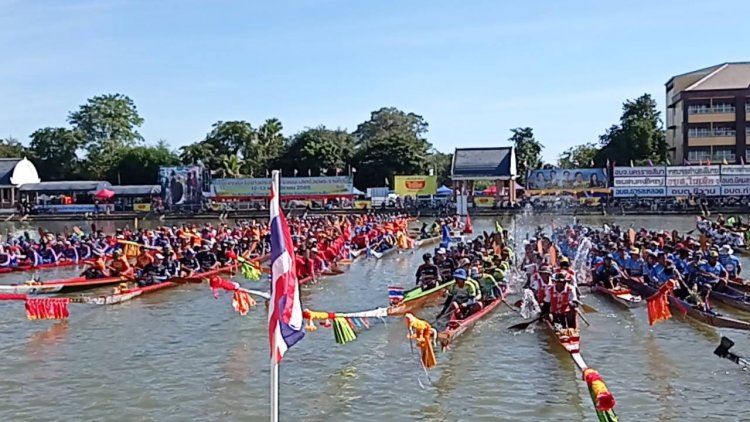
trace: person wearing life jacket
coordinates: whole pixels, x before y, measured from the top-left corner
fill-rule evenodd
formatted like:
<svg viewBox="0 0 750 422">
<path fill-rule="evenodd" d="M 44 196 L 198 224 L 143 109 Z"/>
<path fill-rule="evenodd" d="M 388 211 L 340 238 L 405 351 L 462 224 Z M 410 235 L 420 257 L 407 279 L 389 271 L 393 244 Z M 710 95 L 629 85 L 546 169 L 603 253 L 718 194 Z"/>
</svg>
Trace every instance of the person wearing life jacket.
<svg viewBox="0 0 750 422">
<path fill-rule="evenodd" d="M 545 297 L 541 309 L 541 317 L 546 318 L 550 318 L 553 324 L 559 324 L 562 328 L 577 329 L 577 314 L 576 310 L 578 303 L 576 292 L 574 287 L 570 283 L 573 278 L 562 272 L 558 272 L 554 276 L 552 285 L 546 289 Z"/>
<path fill-rule="evenodd" d="M 550 280 L 553 273 L 552 269 L 548 265 L 543 265 L 540 269 L 531 275 L 527 285 L 535 294 L 538 303 L 543 303 L 546 294 L 546 290 L 551 286 Z"/>
<path fill-rule="evenodd" d="M 114 249 L 112 256 L 112 261 L 108 267 L 110 276 L 132 276 L 134 273 L 134 268 L 130 264 L 127 258 L 123 255 L 122 250 L 118 249 Z"/>
<path fill-rule="evenodd" d="M 83 271 L 79 276 L 84 277 L 87 279 L 98 279 L 103 278 L 108 276 L 107 264 L 102 253 L 96 252 L 95 255 L 95 259 L 88 265 L 87 269 Z"/>
<path fill-rule="evenodd" d="M 738 277 L 741 271 L 741 265 L 740 261 L 737 257 L 733 255 L 734 252 L 731 246 L 727 245 L 723 245 L 719 250 L 719 261 L 724 267 L 728 273 L 730 278 L 734 278 Z"/>
<path fill-rule="evenodd" d="M 562 273 L 564 274 L 572 280 L 574 276 L 574 272 L 570 267 L 570 262 L 568 258 L 564 256 L 563 256 L 559 258 L 559 262 L 558 264 L 559 266 L 556 272 L 558 273 Z"/>
</svg>

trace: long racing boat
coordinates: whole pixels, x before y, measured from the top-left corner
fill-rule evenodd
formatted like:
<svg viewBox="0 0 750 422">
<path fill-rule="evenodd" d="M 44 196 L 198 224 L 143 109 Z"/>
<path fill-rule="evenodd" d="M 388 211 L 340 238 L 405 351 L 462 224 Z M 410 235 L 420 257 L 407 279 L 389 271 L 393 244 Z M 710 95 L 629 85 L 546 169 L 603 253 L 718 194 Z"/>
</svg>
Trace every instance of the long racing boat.
<svg viewBox="0 0 750 422">
<path fill-rule="evenodd" d="M 448 348 L 453 341 L 480 320 L 502 304 L 508 293 L 508 289 L 505 285 L 501 290 L 501 295 L 493 300 L 484 304 L 482 308 L 474 313 L 463 319 L 456 319 L 453 314 L 444 330 L 438 332 L 437 338 L 444 350 Z"/>
<path fill-rule="evenodd" d="M 714 327 L 727 328 L 750 331 L 750 322 L 743 321 L 715 313 L 705 312 L 696 308 L 691 304 L 672 295 L 668 295 L 669 301 L 671 307 L 680 311 L 684 310 L 688 316 L 695 320 Z M 642 281 L 632 278 L 624 278 L 620 281 L 644 297 L 650 297 L 656 293 L 657 289 L 642 282 Z"/>
<path fill-rule="evenodd" d="M 73 292 L 116 284 L 133 279 L 133 277 L 118 276 L 116 277 L 107 277 L 95 279 L 88 279 L 84 277 L 77 277 L 65 279 L 45 281 L 30 281 L 25 283 L 19 284 L 0 285 L 0 293 L 23 294 L 49 294 L 65 292 Z"/>
</svg>

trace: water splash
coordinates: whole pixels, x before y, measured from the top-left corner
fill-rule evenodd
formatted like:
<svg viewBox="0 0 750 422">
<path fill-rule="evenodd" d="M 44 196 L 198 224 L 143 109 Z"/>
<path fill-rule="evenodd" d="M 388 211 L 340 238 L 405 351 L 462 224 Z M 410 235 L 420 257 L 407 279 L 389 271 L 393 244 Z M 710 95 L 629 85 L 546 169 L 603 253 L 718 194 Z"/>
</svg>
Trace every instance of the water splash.
<svg viewBox="0 0 750 422">
<path fill-rule="evenodd" d="M 589 256 L 592 246 L 591 240 L 587 237 L 583 237 L 580 241 L 575 256 L 573 265 L 574 277 L 574 285 L 577 286 L 579 281 L 584 282 L 589 278 L 590 269 Z"/>
</svg>

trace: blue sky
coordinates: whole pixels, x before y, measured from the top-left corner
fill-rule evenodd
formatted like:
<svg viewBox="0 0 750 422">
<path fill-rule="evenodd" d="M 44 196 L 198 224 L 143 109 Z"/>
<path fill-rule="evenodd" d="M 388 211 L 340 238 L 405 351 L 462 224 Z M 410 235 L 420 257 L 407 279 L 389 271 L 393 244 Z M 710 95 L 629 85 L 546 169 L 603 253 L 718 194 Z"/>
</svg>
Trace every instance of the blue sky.
<svg viewBox="0 0 750 422">
<path fill-rule="evenodd" d="M 594 140 L 619 117 L 622 101 L 649 92 L 663 104 L 664 84 L 670 76 L 721 62 L 750 60 L 749 33 L 744 22 L 750 14 L 749 1 L 588 1 L 562 2 L 334 0 L 241 1 L 155 0 L 0 0 L 0 137 L 11 135 L 25 142 L 36 128 L 66 125 L 67 113 L 93 95 L 122 92 L 134 99 L 145 122 L 140 131 L 150 143 L 164 138 L 175 148 L 201 139 L 216 120 L 246 119 L 256 125 L 269 117 L 280 118 L 287 135 L 318 124 L 353 129 L 381 106 L 394 106 L 423 115 L 430 124 L 429 139 L 439 151 L 452 151 L 454 147 L 506 145 L 511 127 L 530 126 L 545 145 L 544 158 L 552 162 L 566 147 Z"/>
</svg>

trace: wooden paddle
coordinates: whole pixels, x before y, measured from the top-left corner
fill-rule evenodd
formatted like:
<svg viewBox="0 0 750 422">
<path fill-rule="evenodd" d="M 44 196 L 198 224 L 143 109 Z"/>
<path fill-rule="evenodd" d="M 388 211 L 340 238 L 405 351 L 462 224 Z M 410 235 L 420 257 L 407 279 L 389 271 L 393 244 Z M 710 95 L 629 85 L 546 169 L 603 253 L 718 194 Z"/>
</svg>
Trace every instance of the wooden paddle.
<svg viewBox="0 0 750 422">
<path fill-rule="evenodd" d="M 589 305 L 584 303 L 580 303 L 581 310 L 582 308 L 585 313 L 597 313 L 598 311 L 597 309 L 592 306 Z"/>
<path fill-rule="evenodd" d="M 510 327 L 508 327 L 508 330 L 521 330 L 521 331 L 526 329 L 532 324 L 538 322 L 542 320 L 543 316 L 539 316 L 533 320 L 526 322 L 514 325 Z"/>
<path fill-rule="evenodd" d="M 585 318 L 580 310 L 576 309 L 576 311 L 577 313 L 587 326 L 591 326 L 591 325 L 586 318 Z"/>
</svg>

